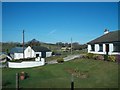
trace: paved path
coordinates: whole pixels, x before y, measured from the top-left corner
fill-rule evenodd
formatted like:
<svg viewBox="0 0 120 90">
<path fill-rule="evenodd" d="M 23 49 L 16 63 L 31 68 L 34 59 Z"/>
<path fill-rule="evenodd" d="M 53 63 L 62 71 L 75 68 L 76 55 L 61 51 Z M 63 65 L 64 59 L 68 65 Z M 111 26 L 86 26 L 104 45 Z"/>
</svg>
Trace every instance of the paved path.
<svg viewBox="0 0 120 90">
<path fill-rule="evenodd" d="M 64 59 L 64 61 L 69 61 L 79 57 L 81 57 L 81 55 L 70 55 L 68 56 L 62 59 Z M 57 60 L 54 60 L 46 62 L 48 64 L 54 64 L 58 63 Z"/>
<path fill-rule="evenodd" d="M 81 55 L 70 55 L 68 56 L 62 59 L 64 59 L 64 61 L 69 61 L 79 57 L 81 57 Z"/>
<path fill-rule="evenodd" d="M 58 63 L 57 60 L 51 60 L 53 61 L 48 61 L 45 63 L 50 64 L 54 64 Z"/>
</svg>

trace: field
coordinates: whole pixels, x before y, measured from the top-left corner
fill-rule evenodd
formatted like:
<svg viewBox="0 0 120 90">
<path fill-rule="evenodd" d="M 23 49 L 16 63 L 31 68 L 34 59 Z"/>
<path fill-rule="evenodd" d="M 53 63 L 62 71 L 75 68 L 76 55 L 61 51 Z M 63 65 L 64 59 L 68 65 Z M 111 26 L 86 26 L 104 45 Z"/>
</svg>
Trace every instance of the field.
<svg viewBox="0 0 120 90">
<path fill-rule="evenodd" d="M 110 62 L 97 60 L 87 59 L 76 59 L 71 61 L 70 61 L 59 64 L 47 65 L 39 67 L 26 69 L 13 69 L 5 68 L 2 70 L 3 82 L 3 87 L 6 88 L 15 88 L 15 74 L 23 71 L 28 73 L 29 76 L 30 77 L 24 80 L 20 80 L 20 88 L 70 88 L 71 79 L 71 75 L 73 74 L 74 86 L 76 88 L 117 88 L 118 86 L 118 64 L 114 62 Z"/>
</svg>

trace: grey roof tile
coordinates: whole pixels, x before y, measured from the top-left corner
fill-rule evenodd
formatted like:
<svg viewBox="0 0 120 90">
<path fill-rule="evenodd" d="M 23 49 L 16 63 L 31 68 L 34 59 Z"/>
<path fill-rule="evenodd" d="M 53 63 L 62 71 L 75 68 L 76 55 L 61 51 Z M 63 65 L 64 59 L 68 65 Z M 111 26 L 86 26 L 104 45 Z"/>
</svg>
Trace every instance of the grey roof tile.
<svg viewBox="0 0 120 90">
<path fill-rule="evenodd" d="M 88 44 L 102 43 L 106 43 L 115 42 L 120 42 L 120 37 L 119 39 L 120 34 L 120 30 L 116 30 L 118 31 L 113 31 L 103 35 L 87 43 Z"/>
</svg>

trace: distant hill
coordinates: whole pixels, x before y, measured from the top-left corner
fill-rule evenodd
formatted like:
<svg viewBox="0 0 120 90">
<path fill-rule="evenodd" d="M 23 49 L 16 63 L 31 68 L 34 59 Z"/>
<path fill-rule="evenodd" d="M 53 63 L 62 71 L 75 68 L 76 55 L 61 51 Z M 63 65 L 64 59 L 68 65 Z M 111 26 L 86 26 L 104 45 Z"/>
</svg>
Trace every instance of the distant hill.
<svg viewBox="0 0 120 90">
<path fill-rule="evenodd" d="M 55 44 L 42 42 L 38 40 L 34 39 L 31 40 L 27 42 L 25 42 L 25 46 L 27 47 L 28 46 L 41 46 L 46 47 L 52 51 L 56 51 L 54 52 L 59 51 L 60 51 L 61 47 L 70 47 L 71 45 L 71 43 L 55 42 L 57 43 Z M 16 42 L 5 42 L 1 43 L 0 41 L 0 48 L 2 45 L 2 52 L 9 52 L 11 48 L 15 47 L 18 46 L 16 47 L 21 47 L 24 45 L 22 43 Z M 73 42 L 72 47 L 73 45 L 73 50 L 81 50 L 87 48 L 87 45 L 86 44 L 82 44 L 82 45 L 76 42 Z"/>
<path fill-rule="evenodd" d="M 57 49 L 57 48 L 56 44 L 53 44 L 41 42 L 35 39 L 33 39 L 27 42 L 25 42 L 25 46 L 30 46 L 28 45 L 33 46 L 41 46 L 46 47 L 51 50 L 52 50 L 52 51 Z M 2 51 L 0 51 L 1 52 L 9 52 L 11 48 L 18 46 L 16 47 L 22 47 L 23 46 L 22 43 L 14 42 L 0 42 L 0 47 L 2 47 Z"/>
</svg>

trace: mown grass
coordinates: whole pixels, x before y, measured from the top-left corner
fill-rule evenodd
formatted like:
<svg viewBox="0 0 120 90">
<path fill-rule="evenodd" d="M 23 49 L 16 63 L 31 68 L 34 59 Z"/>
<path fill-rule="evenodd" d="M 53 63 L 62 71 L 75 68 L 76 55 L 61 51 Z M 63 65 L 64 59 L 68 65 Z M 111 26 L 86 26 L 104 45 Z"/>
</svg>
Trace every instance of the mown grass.
<svg viewBox="0 0 120 90">
<path fill-rule="evenodd" d="M 5 68 L 2 70 L 3 82 L 3 87 L 10 88 L 14 88 L 15 86 L 15 75 L 16 73 L 20 73 L 22 71 L 27 72 L 29 76 L 30 77 L 22 81 L 20 79 L 20 87 L 25 88 L 70 88 L 71 76 L 72 73 L 68 72 L 68 70 L 73 70 L 73 74 L 77 74 L 74 76 L 74 80 L 75 88 L 114 88 L 118 87 L 118 64 L 114 62 L 110 62 L 97 60 L 87 59 L 77 59 L 67 62 L 62 63 L 64 64 L 59 64 L 47 65 L 39 67 L 24 69 L 15 69 Z M 76 70 L 80 72 L 86 72 L 87 70 L 88 77 L 84 78 L 79 77 L 75 76 L 79 73 L 75 72 L 74 71 Z"/>
</svg>

